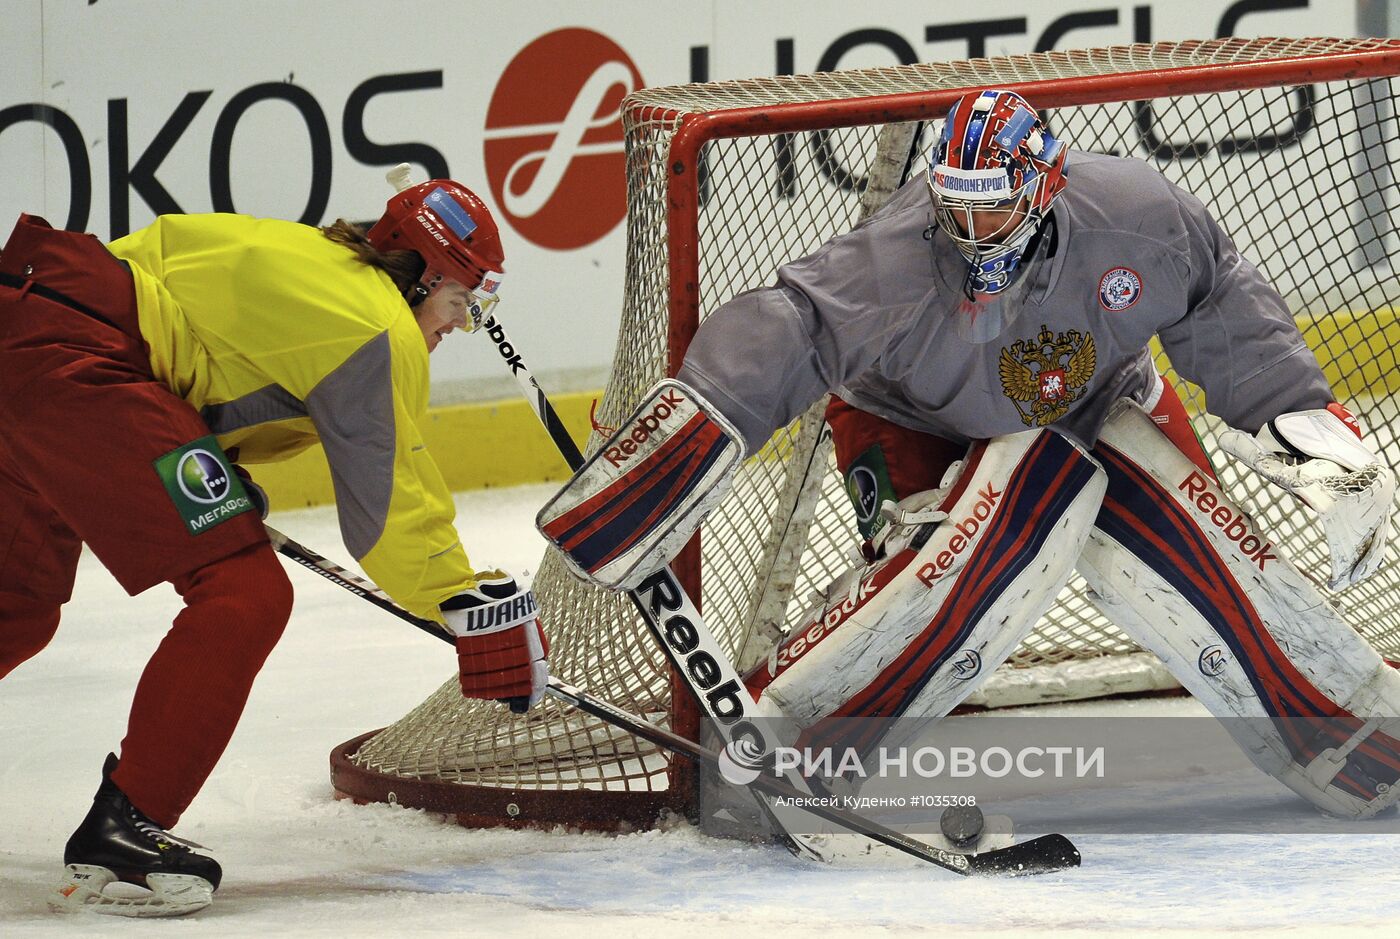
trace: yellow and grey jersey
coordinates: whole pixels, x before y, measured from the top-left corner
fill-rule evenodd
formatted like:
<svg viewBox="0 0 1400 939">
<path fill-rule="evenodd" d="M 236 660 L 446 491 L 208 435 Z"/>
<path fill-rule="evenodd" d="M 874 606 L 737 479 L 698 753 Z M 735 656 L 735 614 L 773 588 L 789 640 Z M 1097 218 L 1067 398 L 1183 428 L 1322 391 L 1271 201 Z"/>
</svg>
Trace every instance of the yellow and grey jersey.
<svg viewBox="0 0 1400 939">
<path fill-rule="evenodd" d="M 109 245 L 132 268 L 142 331 L 156 376 L 199 410 L 223 447 L 245 464 L 282 460 L 319 441 L 324 447 L 332 475 L 343 540 L 367 574 L 401 604 L 418 615 L 439 619 L 438 602 L 474 584 L 473 572 L 456 534 L 451 496 L 419 433 L 429 394 L 428 348 L 406 303 L 385 273 L 360 263 L 351 251 L 326 239 L 317 229 L 291 222 L 216 214 L 159 217 L 153 224 Z"/>
<path fill-rule="evenodd" d="M 1209 410 L 1233 426 L 1251 432 L 1281 412 L 1326 406 L 1334 397 L 1283 300 L 1219 227 L 1198 199 L 1174 186 L 1144 161 L 1075 151 L 1069 155 L 1069 182 L 1036 249 L 1040 255 L 1000 300 L 973 304 L 962 292 L 967 263 L 935 223 L 926 187 L 921 177 L 902 188 L 883 209 L 810 255 L 780 267 L 776 285 L 742 294 L 720 307 L 701 325 L 678 377 L 720 408 L 743 432 L 751 452 L 826 391 L 900 425 L 960 441 L 990 438 L 1035 427 L 1052 427 L 1092 446 L 1113 401 L 1126 395 L 1142 400 L 1157 386 L 1148 340 L 1158 336 L 1178 373 L 1205 388 Z"/>
</svg>

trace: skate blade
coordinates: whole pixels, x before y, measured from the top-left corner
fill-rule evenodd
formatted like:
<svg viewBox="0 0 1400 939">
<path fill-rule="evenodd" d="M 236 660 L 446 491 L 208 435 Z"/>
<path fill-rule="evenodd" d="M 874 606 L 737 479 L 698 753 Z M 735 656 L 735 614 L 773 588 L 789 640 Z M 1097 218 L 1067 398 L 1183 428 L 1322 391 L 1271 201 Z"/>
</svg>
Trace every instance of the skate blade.
<svg viewBox="0 0 1400 939">
<path fill-rule="evenodd" d="M 82 912 L 131 917 L 170 917 L 188 915 L 209 906 L 212 901 L 213 887 L 206 879 L 186 874 L 154 873 L 147 875 L 148 890 L 121 882 L 110 869 L 92 865 L 71 864 L 66 866 L 66 878 L 49 897 L 49 907 L 54 911 L 67 913 Z M 107 893 L 107 887 L 118 884 L 116 892 Z"/>
<path fill-rule="evenodd" d="M 811 836 L 820 840 L 820 847 L 833 865 L 844 867 L 865 867 L 879 869 L 922 867 L 926 862 L 898 850 L 856 834 L 832 834 Z M 983 831 L 973 843 L 956 845 L 940 833 L 920 833 L 912 836 L 936 849 L 962 854 L 971 854 L 1008 847 L 1014 843 L 1014 824 L 1008 816 L 990 815 L 985 817 Z"/>
</svg>

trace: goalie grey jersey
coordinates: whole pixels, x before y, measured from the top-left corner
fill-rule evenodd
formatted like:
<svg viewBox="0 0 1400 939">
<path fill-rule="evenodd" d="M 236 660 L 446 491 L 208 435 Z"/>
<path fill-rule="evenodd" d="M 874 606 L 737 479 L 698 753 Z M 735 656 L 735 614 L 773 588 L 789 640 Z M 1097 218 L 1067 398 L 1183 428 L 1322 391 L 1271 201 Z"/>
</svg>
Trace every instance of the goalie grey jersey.
<svg viewBox="0 0 1400 939">
<path fill-rule="evenodd" d="M 1156 334 L 1179 374 L 1206 389 L 1208 410 L 1251 434 L 1280 412 L 1325 407 L 1334 396 L 1281 297 L 1235 247 L 1195 197 L 1175 187 L 1145 162 L 1078 151 L 1070 153 L 1069 181 L 1018 282 L 992 302 L 972 303 L 962 291 L 967 264 L 936 225 L 923 177 L 904 185 L 883 209 L 814 253 L 779 268 L 777 285 L 740 294 L 705 319 L 678 375 L 737 424 L 751 453 L 825 392 L 834 390 L 852 405 L 897 423 L 960 442 L 1050 426 L 1091 447 L 1114 399 L 1127 396 L 1142 401 L 1155 389 L 1155 371 L 1148 342 Z"/>
</svg>

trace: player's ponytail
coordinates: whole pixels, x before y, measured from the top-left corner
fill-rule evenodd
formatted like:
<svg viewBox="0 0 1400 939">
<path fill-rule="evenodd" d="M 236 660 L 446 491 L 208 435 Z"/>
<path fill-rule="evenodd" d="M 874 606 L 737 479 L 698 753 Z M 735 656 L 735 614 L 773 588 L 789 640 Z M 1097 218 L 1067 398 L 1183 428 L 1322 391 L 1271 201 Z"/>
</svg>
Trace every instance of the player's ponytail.
<svg viewBox="0 0 1400 939">
<path fill-rule="evenodd" d="M 368 239 L 366 229 L 361 225 L 338 218 L 335 223 L 320 229 L 327 238 L 352 250 L 360 262 L 383 271 L 391 278 L 401 293 L 405 293 L 415 285 L 423 275 L 425 264 L 421 256 L 414 250 L 394 250 L 383 252 L 374 247 Z"/>
</svg>

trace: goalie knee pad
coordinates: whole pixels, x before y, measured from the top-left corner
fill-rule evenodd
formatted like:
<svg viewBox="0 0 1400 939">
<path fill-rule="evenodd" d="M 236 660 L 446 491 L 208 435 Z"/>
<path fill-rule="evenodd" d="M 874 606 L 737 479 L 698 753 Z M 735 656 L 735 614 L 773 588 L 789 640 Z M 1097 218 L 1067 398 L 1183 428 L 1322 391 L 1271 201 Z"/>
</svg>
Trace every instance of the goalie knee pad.
<svg viewBox="0 0 1400 939">
<path fill-rule="evenodd" d="M 1219 719 L 1255 764 L 1322 809 L 1341 816 L 1368 817 L 1400 799 L 1400 679 L 1252 521 L 1231 502 L 1225 492 L 1171 445 L 1138 406 L 1124 400 L 1113 409 L 1094 453 L 1108 472 L 1108 488 L 1100 516 L 1081 556 L 1079 569 L 1090 585 L 1096 605 L 1136 641 L 1160 657 L 1177 679 Z"/>
<path fill-rule="evenodd" d="M 878 741 L 888 721 L 906 714 L 940 718 L 971 692 L 1013 651 L 1063 585 L 1096 514 L 1104 488 L 1103 471 L 1071 441 L 1050 431 L 1031 431 L 975 445 L 947 491 L 932 499 L 915 495 L 903 504 L 933 503 L 921 511 L 907 512 L 883 541 L 884 557 L 854 568 L 835 581 L 802 622 L 748 679 L 751 691 L 776 704 L 792 722 L 805 729 L 803 745 L 835 743 L 827 737 L 847 717 L 883 718 L 859 732 L 870 739 L 840 741 L 866 751 Z"/>
</svg>

